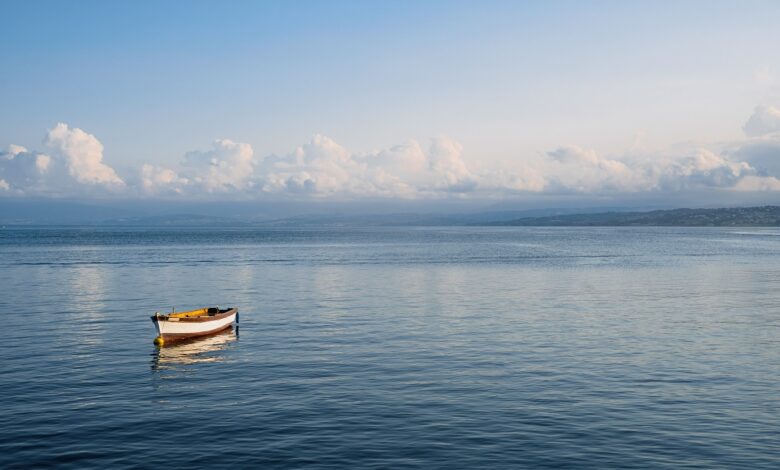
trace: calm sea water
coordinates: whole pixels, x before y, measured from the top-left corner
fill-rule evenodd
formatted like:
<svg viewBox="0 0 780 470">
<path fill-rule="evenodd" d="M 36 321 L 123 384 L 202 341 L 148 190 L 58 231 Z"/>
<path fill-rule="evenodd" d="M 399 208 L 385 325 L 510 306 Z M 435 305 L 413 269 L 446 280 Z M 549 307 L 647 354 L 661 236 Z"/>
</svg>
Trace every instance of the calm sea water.
<svg viewBox="0 0 780 470">
<path fill-rule="evenodd" d="M 0 231 L 0 304 L 4 337 L 0 345 L 0 467 L 140 467 L 369 468 L 670 467 L 777 468 L 780 464 L 780 231 L 773 229 L 573 228 L 477 228 L 305 230 L 4 229 Z M 214 305 L 240 307 L 240 330 L 178 346 L 156 349 L 151 313 Z"/>
</svg>

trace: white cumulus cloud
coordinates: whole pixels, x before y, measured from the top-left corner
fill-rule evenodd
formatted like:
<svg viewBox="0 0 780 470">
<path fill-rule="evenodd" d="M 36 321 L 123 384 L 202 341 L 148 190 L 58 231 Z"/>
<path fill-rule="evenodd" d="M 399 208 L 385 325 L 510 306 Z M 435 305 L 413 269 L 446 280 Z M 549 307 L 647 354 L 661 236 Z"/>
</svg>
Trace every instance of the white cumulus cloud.
<svg viewBox="0 0 780 470">
<path fill-rule="evenodd" d="M 204 151 L 192 151 L 185 155 L 183 165 L 183 175 L 186 179 L 210 192 L 238 191 L 251 189 L 253 173 L 253 148 L 247 143 L 237 143 L 227 139 L 214 141 L 211 149 Z"/>
<path fill-rule="evenodd" d="M 164 167 L 147 164 L 143 164 L 141 168 L 141 184 L 144 192 L 152 194 L 182 194 L 186 186 L 190 181 L 180 175 L 172 169 Z"/>
<path fill-rule="evenodd" d="M 773 106 L 762 105 L 757 107 L 746 123 L 743 128 L 745 134 L 751 137 L 761 136 L 780 132 L 780 109 Z"/>
<path fill-rule="evenodd" d="M 30 151 L 19 145 L 10 145 L 5 152 L 0 152 L 0 175 L 8 187 L 7 191 L 20 195 L 45 195 L 74 196 L 90 194 L 106 190 L 116 193 L 126 189 L 126 184 L 109 165 L 103 162 L 103 146 L 96 137 L 77 128 L 71 128 L 66 124 L 60 123 L 47 132 L 44 143 L 50 149 L 45 153 Z"/>
<path fill-rule="evenodd" d="M 295 197 L 358 197 L 363 196 L 413 198 L 472 192 L 478 187 L 480 178 L 472 173 L 462 158 L 462 145 L 445 137 L 433 139 L 427 150 L 414 140 L 382 150 L 361 154 L 351 152 L 328 136 L 315 135 L 311 140 L 284 156 L 271 155 L 264 158 L 255 158 L 251 145 L 227 140 L 217 140 L 210 150 L 188 152 L 177 170 L 148 164 L 141 167 L 141 185 L 147 194 L 195 193 L 199 191 L 228 193 L 247 196 L 275 195 Z"/>
<path fill-rule="evenodd" d="M 55 154 L 63 157 L 66 163 L 69 174 L 80 183 L 110 186 L 124 186 L 124 181 L 118 177 L 113 168 L 103 163 L 103 146 L 96 137 L 78 128 L 70 128 L 66 123 L 59 123 L 49 131 L 44 143 L 53 150 Z"/>
<path fill-rule="evenodd" d="M 739 180 L 736 184 L 734 189 L 741 191 L 780 191 L 780 179 L 773 177 L 749 175 Z"/>
<path fill-rule="evenodd" d="M 629 193 L 659 191 L 678 191 L 707 188 L 718 189 L 748 189 L 748 185 L 739 185 L 740 181 L 747 177 L 758 177 L 756 169 L 744 161 L 732 161 L 707 149 L 698 149 L 682 156 L 674 155 L 648 155 L 624 159 L 601 156 L 596 151 L 573 146 L 566 146 L 547 153 L 553 164 L 547 167 L 545 173 L 552 189 L 583 193 Z"/>
<path fill-rule="evenodd" d="M 355 176 L 360 176 L 361 167 L 346 149 L 327 136 L 315 135 L 310 142 L 297 148 L 290 154 L 284 157 L 272 156 L 267 157 L 259 164 L 260 170 L 261 190 L 266 193 L 300 193 L 320 195 L 348 192 L 356 187 L 362 186 L 364 182 Z"/>
<path fill-rule="evenodd" d="M 44 189 L 47 177 L 49 176 L 52 159 L 47 155 L 28 151 L 25 147 L 11 144 L 5 152 L 0 152 L 0 176 L 4 184 L 0 185 L 5 190 L 20 194 L 24 194 L 30 191 L 38 191 Z"/>
<path fill-rule="evenodd" d="M 288 156 L 268 156 L 259 165 L 263 191 L 269 193 L 304 193 L 320 196 L 329 195 L 391 197 L 409 198 L 440 195 L 444 193 L 468 192 L 476 188 L 477 180 L 461 157 L 462 148 L 459 143 L 444 137 L 433 139 L 428 149 L 424 149 L 417 141 L 411 140 L 390 148 L 364 154 L 352 153 L 327 136 L 315 135 L 310 142 L 299 147 Z"/>
<path fill-rule="evenodd" d="M 152 163 L 144 164 L 125 181 L 103 159 L 103 144 L 93 135 L 60 122 L 48 132 L 43 142 L 50 149 L 43 153 L 12 145 L 0 154 L 0 193 L 9 195 L 87 196 L 103 194 L 200 199 L 327 198 L 339 199 L 376 198 L 425 199 L 515 197 L 530 193 L 560 195 L 582 194 L 618 197 L 622 194 L 683 192 L 693 190 L 780 191 L 780 111 L 768 106 L 759 106 L 745 125 L 746 133 L 755 135 L 725 149 L 691 148 L 652 152 L 633 147 L 624 154 L 602 154 L 595 150 L 573 145 L 564 145 L 536 155 L 519 155 L 504 167 L 474 166 L 480 160 L 478 152 L 471 149 L 467 159 L 461 143 L 446 137 L 432 138 L 426 146 L 415 140 L 368 152 L 353 152 L 326 135 L 316 135 L 287 154 L 258 157 L 250 144 L 226 139 L 215 140 L 208 148 L 186 152 L 175 165 Z"/>
<path fill-rule="evenodd" d="M 570 145 L 561 147 L 548 153 L 551 163 L 544 171 L 552 187 L 578 192 L 617 191 L 632 191 L 648 189 L 648 183 L 639 168 L 631 168 L 625 163 L 618 160 L 601 156 L 595 150 L 581 148 L 577 146 Z"/>
<path fill-rule="evenodd" d="M 185 154 L 178 169 L 148 164 L 142 165 L 140 172 L 140 182 L 144 193 L 154 195 L 164 195 L 183 194 L 200 196 L 204 194 L 231 194 L 235 195 L 250 194 L 255 191 L 254 154 L 252 147 L 246 143 L 238 143 L 227 139 L 215 140 L 210 149 L 193 151 Z"/>
</svg>

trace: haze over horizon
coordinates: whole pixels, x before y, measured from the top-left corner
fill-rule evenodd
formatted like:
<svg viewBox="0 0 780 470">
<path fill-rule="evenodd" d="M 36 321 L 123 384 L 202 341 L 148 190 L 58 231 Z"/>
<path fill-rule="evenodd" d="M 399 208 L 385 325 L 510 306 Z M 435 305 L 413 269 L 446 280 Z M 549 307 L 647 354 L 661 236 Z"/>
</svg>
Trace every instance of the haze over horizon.
<svg viewBox="0 0 780 470">
<path fill-rule="evenodd" d="M 393 3 L 309 2 L 266 4 L 248 2 L 80 3 L 34 2 L 2 5 L 7 37 L 14 39 L 0 44 L 0 57 L 8 68 L 0 80 L 0 100 L 8 112 L 0 114 L 0 199 L 6 202 L 53 200 L 187 204 L 192 202 L 294 204 L 296 208 L 371 205 L 387 208 L 611 206 L 649 207 L 780 204 L 780 31 L 776 27 L 780 6 L 772 2 L 663 2 L 650 5 L 498 2 Z"/>
</svg>

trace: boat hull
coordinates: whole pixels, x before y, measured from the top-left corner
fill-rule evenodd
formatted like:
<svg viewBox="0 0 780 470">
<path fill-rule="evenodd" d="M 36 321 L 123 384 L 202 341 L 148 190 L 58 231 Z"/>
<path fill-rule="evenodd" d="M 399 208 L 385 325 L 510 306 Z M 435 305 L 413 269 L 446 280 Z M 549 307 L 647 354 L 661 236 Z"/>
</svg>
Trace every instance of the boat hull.
<svg viewBox="0 0 780 470">
<path fill-rule="evenodd" d="M 195 337 L 213 334 L 231 327 L 235 323 L 238 309 L 231 309 L 224 313 L 221 313 L 212 317 L 207 316 L 188 318 L 171 318 L 164 316 L 153 316 L 152 320 L 157 330 L 157 336 L 154 342 L 159 345 L 169 342 L 173 342 Z"/>
</svg>

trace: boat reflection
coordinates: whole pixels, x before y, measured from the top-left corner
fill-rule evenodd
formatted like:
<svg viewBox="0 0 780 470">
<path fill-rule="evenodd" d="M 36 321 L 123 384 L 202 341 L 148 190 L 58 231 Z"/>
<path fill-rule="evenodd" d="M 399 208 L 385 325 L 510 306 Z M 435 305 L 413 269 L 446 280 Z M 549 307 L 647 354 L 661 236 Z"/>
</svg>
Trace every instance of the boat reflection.
<svg viewBox="0 0 780 470">
<path fill-rule="evenodd" d="M 231 327 L 212 335 L 195 338 L 174 343 L 157 348 L 152 355 L 152 362 L 151 366 L 153 371 L 173 369 L 178 367 L 204 363 L 221 362 L 225 359 L 222 353 L 232 343 L 238 339 L 238 330 Z"/>
</svg>

